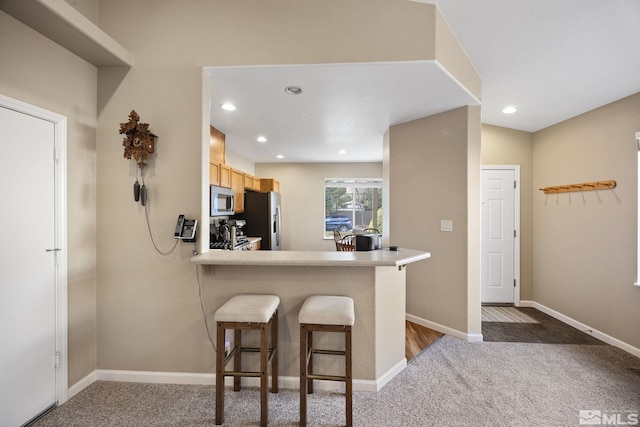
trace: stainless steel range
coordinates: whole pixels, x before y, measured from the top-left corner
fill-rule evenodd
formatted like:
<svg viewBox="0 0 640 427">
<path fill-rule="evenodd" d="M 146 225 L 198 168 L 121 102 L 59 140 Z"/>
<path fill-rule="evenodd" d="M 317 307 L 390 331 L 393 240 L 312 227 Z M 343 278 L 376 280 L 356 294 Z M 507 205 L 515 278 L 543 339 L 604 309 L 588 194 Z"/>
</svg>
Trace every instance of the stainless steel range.
<svg viewBox="0 0 640 427">
<path fill-rule="evenodd" d="M 222 219 L 217 221 L 211 229 L 210 238 L 210 250 L 251 250 L 251 245 L 244 233 L 243 229 L 246 224 L 246 221 L 233 219 Z"/>
<path fill-rule="evenodd" d="M 235 242 L 232 242 L 232 240 L 221 241 L 211 242 L 210 245 L 210 250 L 251 250 L 251 245 L 246 237 L 237 237 Z"/>
</svg>

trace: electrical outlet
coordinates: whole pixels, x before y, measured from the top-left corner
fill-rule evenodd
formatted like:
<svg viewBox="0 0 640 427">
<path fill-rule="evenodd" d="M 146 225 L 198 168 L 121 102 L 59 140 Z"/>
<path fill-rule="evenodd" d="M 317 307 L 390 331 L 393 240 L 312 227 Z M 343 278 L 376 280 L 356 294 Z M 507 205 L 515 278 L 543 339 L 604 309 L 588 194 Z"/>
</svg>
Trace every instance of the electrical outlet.
<svg viewBox="0 0 640 427">
<path fill-rule="evenodd" d="M 453 227 L 452 220 L 441 220 L 441 231 L 446 232 L 451 232 Z"/>
</svg>

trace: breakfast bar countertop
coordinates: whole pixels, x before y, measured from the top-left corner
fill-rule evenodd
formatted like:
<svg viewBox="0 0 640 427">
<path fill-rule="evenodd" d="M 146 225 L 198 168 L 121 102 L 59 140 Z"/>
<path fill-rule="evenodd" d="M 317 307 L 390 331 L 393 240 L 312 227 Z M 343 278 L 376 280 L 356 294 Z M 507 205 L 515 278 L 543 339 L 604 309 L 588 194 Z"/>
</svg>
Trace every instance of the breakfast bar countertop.
<svg viewBox="0 0 640 427">
<path fill-rule="evenodd" d="M 366 267 L 403 266 L 418 261 L 430 258 L 432 254 L 424 251 L 401 248 L 397 251 L 392 251 L 387 248 L 381 250 L 348 252 L 328 251 L 212 251 L 191 257 L 191 262 L 196 264 L 211 265 L 243 265 L 266 266 L 305 266 Z"/>
<path fill-rule="evenodd" d="M 393 252 L 387 247 L 380 250 L 347 252 L 331 251 L 268 251 L 213 250 L 191 257 L 191 263 L 198 265 L 199 276 L 208 301 L 207 306 L 216 308 L 234 295 L 262 293 L 277 295 L 280 299 L 278 348 L 281 382 L 286 378 L 292 379 L 287 383 L 292 389 L 300 385 L 293 380 L 299 375 L 299 311 L 305 299 L 311 295 L 340 295 L 354 299 L 356 323 L 353 333 L 353 366 L 354 390 L 377 391 L 406 367 L 405 349 L 406 287 L 407 265 L 431 258 L 430 252 L 403 248 Z M 318 369 L 337 369 L 331 361 L 320 359 Z M 327 337 L 339 345 L 338 337 Z"/>
</svg>

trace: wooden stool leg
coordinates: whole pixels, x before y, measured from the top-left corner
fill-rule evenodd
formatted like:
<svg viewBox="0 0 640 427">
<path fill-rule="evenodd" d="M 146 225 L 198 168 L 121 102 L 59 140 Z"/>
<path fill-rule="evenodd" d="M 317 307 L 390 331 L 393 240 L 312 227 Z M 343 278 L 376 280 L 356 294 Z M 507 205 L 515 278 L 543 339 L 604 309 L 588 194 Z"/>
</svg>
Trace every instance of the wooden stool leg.
<svg viewBox="0 0 640 427">
<path fill-rule="evenodd" d="M 260 330 L 260 392 L 261 422 L 261 426 L 266 427 L 268 423 L 268 348 L 268 323 L 262 323 Z"/>
<path fill-rule="evenodd" d="M 271 393 L 278 393 L 278 375 L 279 377 L 278 360 L 279 357 L 278 352 L 278 310 L 276 310 L 273 316 L 271 323 L 271 336 L 273 352 L 272 356 L 271 365 L 271 372 L 272 378 Z"/>
<path fill-rule="evenodd" d="M 311 330 L 307 330 L 307 335 L 308 345 L 307 349 L 308 359 L 308 367 L 307 371 L 309 375 L 313 373 L 313 334 Z M 308 390 L 308 394 L 313 394 L 313 380 L 308 378 L 308 384 L 307 388 Z"/>
<path fill-rule="evenodd" d="M 224 342 L 225 328 L 219 321 L 217 324 L 216 353 L 216 392 L 215 425 L 221 425 L 224 421 L 224 371 L 225 367 Z"/>
<path fill-rule="evenodd" d="M 234 372 L 241 372 L 242 360 L 242 350 L 241 352 L 242 344 L 242 330 L 238 329 L 234 329 L 234 347 L 237 349 L 234 355 Z M 241 391 L 241 377 L 235 375 L 234 380 L 234 391 Z"/>
<path fill-rule="evenodd" d="M 307 377 L 307 363 L 308 341 L 308 334 L 306 325 L 302 324 L 300 326 L 300 400 L 300 421 L 299 423 L 301 427 L 306 427 L 307 415 L 307 384 L 308 386 Z"/>
<path fill-rule="evenodd" d="M 345 379 L 346 387 L 346 423 L 347 427 L 351 427 L 353 425 L 352 406 L 352 391 L 353 393 L 352 384 L 352 343 L 351 326 L 347 326 L 345 330 L 345 373 L 346 381 Z"/>
<path fill-rule="evenodd" d="M 272 369 L 273 383 L 272 392 L 278 392 L 278 357 L 277 353 L 278 333 L 278 307 L 280 300 L 276 295 L 235 295 L 221 306 L 216 312 L 216 320 L 217 332 L 215 349 L 216 359 L 216 398 L 215 421 L 216 425 L 224 424 L 224 405 L 225 379 L 229 376 L 233 377 L 233 387 L 235 391 L 241 391 L 243 377 L 260 378 L 260 426 L 268 426 L 269 380 L 268 376 L 270 364 Z M 243 370 L 243 355 L 245 351 L 254 353 L 259 352 L 259 371 L 254 366 L 247 370 Z M 234 331 L 233 336 L 234 343 L 230 354 L 225 354 L 226 329 Z M 249 346 L 243 348 L 243 335 L 259 333 L 259 346 L 253 343 L 254 339 L 250 340 Z M 233 357 L 233 368 L 226 366 Z"/>
</svg>

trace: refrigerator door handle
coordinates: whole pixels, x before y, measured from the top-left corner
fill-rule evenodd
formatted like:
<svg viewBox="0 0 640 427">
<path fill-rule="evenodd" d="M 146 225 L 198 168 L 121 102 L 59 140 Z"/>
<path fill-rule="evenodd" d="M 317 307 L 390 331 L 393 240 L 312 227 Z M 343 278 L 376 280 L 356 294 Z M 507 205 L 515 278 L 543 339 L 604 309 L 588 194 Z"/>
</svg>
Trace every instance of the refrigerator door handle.
<svg viewBox="0 0 640 427">
<path fill-rule="evenodd" d="M 280 207 L 279 204 L 276 208 L 276 235 L 276 246 L 280 247 L 280 236 L 281 220 L 280 211 Z"/>
</svg>

